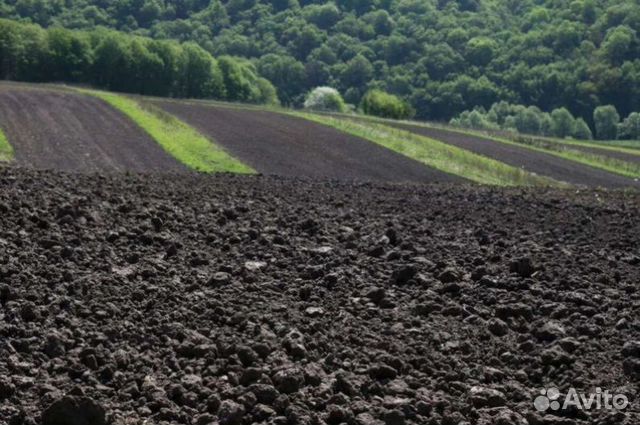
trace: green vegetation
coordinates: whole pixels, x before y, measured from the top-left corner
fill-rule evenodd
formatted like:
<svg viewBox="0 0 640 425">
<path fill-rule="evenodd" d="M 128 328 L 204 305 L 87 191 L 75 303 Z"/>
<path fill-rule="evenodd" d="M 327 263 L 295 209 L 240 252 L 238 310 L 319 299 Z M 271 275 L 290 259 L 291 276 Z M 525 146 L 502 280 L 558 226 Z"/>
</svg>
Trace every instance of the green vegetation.
<svg viewBox="0 0 640 425">
<path fill-rule="evenodd" d="M 622 122 L 619 124 L 617 129 L 618 137 L 622 139 L 627 139 L 640 140 L 640 113 L 636 112 L 633 112 Z"/>
<path fill-rule="evenodd" d="M 361 109 L 365 114 L 394 119 L 405 119 L 411 117 L 414 112 L 408 104 L 398 97 L 380 90 L 374 89 L 366 93 L 361 102 Z"/>
<path fill-rule="evenodd" d="M 82 89 L 80 92 L 100 98 L 126 115 L 140 126 L 170 154 L 178 160 L 194 170 L 206 172 L 254 173 L 254 170 L 232 157 L 220 148 L 186 124 L 174 117 L 150 105 L 119 95 L 99 91 Z"/>
<path fill-rule="evenodd" d="M 194 43 L 180 43 L 173 41 L 161 41 L 100 29 L 85 32 L 53 28 L 45 30 L 38 26 L 18 23 L 0 19 L 0 79 L 36 82 L 59 81 L 75 83 L 85 83 L 115 91 L 152 95 L 197 98 L 211 98 L 254 103 L 276 104 L 278 101 L 275 88 L 265 79 L 258 76 L 254 65 L 243 59 L 222 56 L 216 60 L 206 51 Z"/>
<path fill-rule="evenodd" d="M 597 168 L 632 178 L 640 178 L 640 167 L 637 163 L 629 162 L 607 156 L 605 152 L 599 154 L 588 152 L 578 149 L 572 149 L 570 145 L 557 141 L 548 141 L 540 139 L 518 136 L 514 139 L 519 143 L 567 159 Z"/>
<path fill-rule="evenodd" d="M 337 112 L 347 112 L 347 106 L 339 92 L 331 87 L 317 87 L 308 94 L 304 103 L 304 108 L 311 110 Z"/>
<path fill-rule="evenodd" d="M 508 132 L 549 137 L 566 138 L 573 138 L 584 141 L 593 139 L 593 134 L 587 122 L 581 118 L 576 118 L 565 108 L 559 108 L 554 110 L 549 114 L 534 106 L 515 105 L 504 102 L 496 102 L 488 111 L 483 108 L 475 108 L 470 111 L 465 111 L 450 121 L 451 126 L 481 130 L 502 130 Z M 593 113 L 593 119 L 596 136 L 599 140 L 630 139 L 640 140 L 640 113 L 633 112 L 621 122 L 619 114 L 613 104 L 596 107 Z"/>
<path fill-rule="evenodd" d="M 640 141 L 626 140 L 614 140 L 610 141 L 590 140 L 557 139 L 551 138 L 527 136 L 513 134 L 508 137 L 514 140 L 519 137 L 532 137 L 543 141 L 559 143 L 563 145 L 570 146 L 593 148 L 601 150 L 603 155 L 608 151 L 627 153 L 633 155 L 640 155 Z"/>
<path fill-rule="evenodd" d="M 573 138 L 584 141 L 593 139 L 593 134 L 587 122 L 581 118 L 574 118 L 566 108 L 555 109 L 549 114 L 534 106 L 514 105 L 504 101 L 494 103 L 488 111 L 483 108 L 475 108 L 470 111 L 465 111 L 456 117 L 452 118 L 449 123 L 455 127 L 467 128 L 477 130 L 502 130 L 508 132 L 549 137 L 566 138 Z M 633 112 L 621 122 L 619 113 L 613 105 L 604 105 L 596 108 L 593 112 L 593 119 L 596 136 L 599 140 L 628 139 L 640 140 L 640 113 Z"/>
<path fill-rule="evenodd" d="M 640 164 L 624 161 L 606 155 L 606 151 L 613 151 L 636 155 L 640 155 L 640 142 L 619 140 L 609 141 L 581 141 L 566 139 L 556 139 L 544 137 L 524 135 L 516 133 L 498 133 L 488 130 L 463 129 L 415 121 L 403 121 L 408 124 L 418 126 L 442 128 L 448 130 L 490 139 L 499 142 L 524 147 L 536 151 L 550 154 L 574 161 L 596 168 L 633 178 L 640 178 Z M 368 116 L 363 116 L 358 119 L 382 124 L 393 120 Z M 601 149 L 603 154 L 586 152 L 576 148 L 580 146 Z"/>
<path fill-rule="evenodd" d="M 563 138 L 573 137 L 584 140 L 592 140 L 592 133 L 586 121 L 581 118 L 576 119 L 567 108 L 558 108 L 549 113 L 541 111 L 538 107 L 512 104 L 503 101 L 493 104 L 488 111 L 483 108 L 475 108 L 470 111 L 465 111 L 450 121 L 451 126 L 480 130 L 501 130 L 507 132 Z"/>
<path fill-rule="evenodd" d="M 550 154 L 593 167 L 632 178 L 640 178 L 640 164 L 623 161 L 616 158 L 608 157 L 604 151 L 603 154 L 596 154 L 578 149 L 572 148 L 571 144 L 564 141 L 513 134 L 499 137 L 494 135 L 465 130 L 460 132 L 482 137 L 503 143 L 522 146 L 537 151 Z M 616 150 L 622 151 L 622 147 Z"/>
<path fill-rule="evenodd" d="M 640 137 L 639 140 L 615 140 L 605 141 L 583 142 L 579 142 L 567 141 L 571 144 L 575 143 L 582 144 L 587 146 L 601 148 L 607 150 L 615 150 L 619 151 L 633 154 L 640 155 Z"/>
<path fill-rule="evenodd" d="M 342 93 L 347 103 L 359 105 L 365 93 L 372 89 L 379 89 L 398 96 L 410 103 L 419 119 L 444 122 L 477 106 L 487 109 L 500 99 L 513 104 L 531 105 L 548 112 L 564 107 L 594 130 L 593 109 L 603 105 L 614 105 L 622 118 L 640 109 L 640 3 L 628 0 L 516 1 L 484 0 L 347 0 L 329 2 L 318 0 L 126 0 L 97 2 L 86 0 L 0 0 L 0 16 L 50 27 L 62 27 L 87 30 L 102 26 L 141 36 L 194 42 L 216 58 L 227 55 L 248 58 L 258 73 L 276 86 L 281 101 L 286 105 L 301 106 L 307 93 L 317 86 L 330 86 Z M 141 66 L 121 70 L 136 84 L 145 84 L 132 75 L 149 67 L 155 68 L 163 54 L 172 48 L 152 49 L 143 42 L 149 54 L 135 55 Z M 75 55 L 76 72 L 92 62 L 90 55 Z M 86 41 L 72 43 L 83 53 L 86 43 L 95 47 L 92 35 Z M 35 48 L 41 43 L 38 36 L 25 42 Z"/>
<path fill-rule="evenodd" d="M 321 116 L 305 113 L 290 113 L 294 115 L 333 127 L 339 130 L 370 141 L 447 173 L 457 175 L 478 183 L 503 186 L 545 186 L 560 185 L 560 183 L 548 178 L 536 175 L 489 158 L 422 136 L 406 131 L 382 125 L 371 120 L 367 121 L 356 121 L 328 116 Z"/>
<path fill-rule="evenodd" d="M 597 138 L 601 140 L 613 139 L 617 139 L 617 127 L 620 120 L 620 117 L 616 109 L 613 105 L 598 106 L 594 111 L 594 120 Z"/>
<path fill-rule="evenodd" d="M 12 160 L 14 154 L 12 146 L 9 143 L 6 137 L 0 128 L 0 162 L 8 162 Z"/>
</svg>

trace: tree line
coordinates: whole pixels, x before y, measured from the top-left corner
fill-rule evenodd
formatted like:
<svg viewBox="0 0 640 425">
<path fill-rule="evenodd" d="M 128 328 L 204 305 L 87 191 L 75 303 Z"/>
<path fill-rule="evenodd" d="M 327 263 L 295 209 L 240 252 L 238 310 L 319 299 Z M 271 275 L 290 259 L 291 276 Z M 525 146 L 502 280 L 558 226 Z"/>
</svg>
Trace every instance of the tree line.
<svg viewBox="0 0 640 425">
<path fill-rule="evenodd" d="M 175 41 L 158 40 L 101 29 L 90 31 L 76 31 L 55 27 L 44 29 L 38 25 L 18 23 L 0 18 L 0 79 L 35 82 L 59 82 L 84 83 L 115 91 L 148 95 L 196 98 L 208 98 L 257 103 L 273 104 L 278 102 L 276 90 L 268 80 L 259 76 L 253 64 L 247 60 L 226 56 L 215 58 L 208 52 L 193 42 L 180 43 Z"/>
<path fill-rule="evenodd" d="M 447 121 L 464 111 L 479 106 L 488 109 L 498 101 L 535 106 L 544 111 L 564 108 L 594 129 L 593 110 L 600 105 L 613 105 L 623 117 L 640 110 L 640 6 L 637 1 L 619 0 L 509 0 L 344 0 L 329 2 L 322 0 L 120 0 L 116 1 L 64 0 L 0 0 L 0 17 L 29 21 L 47 27 L 54 26 L 81 29 L 103 26 L 156 39 L 172 39 L 195 42 L 214 57 L 229 55 L 250 60 L 258 74 L 275 85 L 282 103 L 301 107 L 307 93 L 319 85 L 337 88 L 348 104 L 359 105 L 367 92 L 377 89 L 393 94 L 408 102 L 420 119 Z"/>
<path fill-rule="evenodd" d="M 573 138 L 583 140 L 589 140 L 595 138 L 601 140 L 627 139 L 640 140 L 640 112 L 631 112 L 623 121 L 614 105 L 604 105 L 596 107 L 593 112 L 593 119 L 594 126 L 592 130 L 587 122 L 581 117 L 575 118 L 567 108 L 557 108 L 550 112 L 544 112 L 537 107 L 512 104 L 502 101 L 493 104 L 488 110 L 481 107 L 466 111 L 451 119 L 450 124 L 458 127 L 482 130 L 498 130 L 562 138 Z"/>
</svg>

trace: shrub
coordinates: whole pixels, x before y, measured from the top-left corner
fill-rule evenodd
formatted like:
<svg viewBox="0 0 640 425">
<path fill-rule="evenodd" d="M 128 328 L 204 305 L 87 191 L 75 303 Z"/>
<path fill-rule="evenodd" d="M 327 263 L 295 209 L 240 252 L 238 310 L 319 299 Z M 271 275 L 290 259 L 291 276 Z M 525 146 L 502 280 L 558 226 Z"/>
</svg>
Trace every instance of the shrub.
<svg viewBox="0 0 640 425">
<path fill-rule="evenodd" d="M 373 115 L 387 118 L 400 119 L 408 118 L 413 115 L 413 111 L 409 105 L 397 96 L 378 90 L 373 89 L 366 93 L 361 102 L 361 108 L 365 114 Z"/>
<path fill-rule="evenodd" d="M 612 140 L 616 138 L 617 134 L 617 126 L 620 120 L 620 117 L 615 107 L 611 105 L 597 107 L 594 111 L 594 121 L 596 129 L 596 135 L 599 140 Z"/>
<path fill-rule="evenodd" d="M 575 128 L 575 119 L 571 113 L 565 108 L 560 108 L 552 111 L 551 115 L 552 123 L 552 131 L 553 135 L 560 138 L 564 138 L 573 135 Z"/>
<path fill-rule="evenodd" d="M 304 103 L 304 108 L 314 110 L 338 112 L 345 112 L 347 109 L 346 105 L 341 95 L 336 89 L 330 87 L 326 87 L 318 87 L 308 93 Z"/>
<path fill-rule="evenodd" d="M 575 126 L 574 130 L 573 137 L 579 140 L 592 140 L 592 133 L 587 123 L 582 118 L 578 118 L 575 122 Z"/>
<path fill-rule="evenodd" d="M 632 112 L 623 122 L 618 125 L 618 137 L 627 139 L 640 140 L 640 113 L 636 112 Z"/>
</svg>

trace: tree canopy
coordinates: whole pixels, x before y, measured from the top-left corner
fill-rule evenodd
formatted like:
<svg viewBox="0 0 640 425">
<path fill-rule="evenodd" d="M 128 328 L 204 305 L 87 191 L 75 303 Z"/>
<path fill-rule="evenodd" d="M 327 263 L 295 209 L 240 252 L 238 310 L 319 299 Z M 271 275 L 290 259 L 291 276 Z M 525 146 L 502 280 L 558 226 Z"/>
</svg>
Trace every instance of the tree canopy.
<svg viewBox="0 0 640 425">
<path fill-rule="evenodd" d="M 265 79 L 259 76 L 255 66 L 248 60 L 226 56 L 217 59 L 194 42 L 179 43 L 175 41 L 155 40 L 104 29 L 89 31 L 75 31 L 53 27 L 46 30 L 37 25 L 16 23 L 8 20 L 0 19 L 0 79 L 41 82 L 60 81 L 75 83 L 89 83 L 96 86 L 116 91 L 162 96 L 224 99 L 236 101 L 274 104 L 278 102 L 275 88 Z"/>
</svg>

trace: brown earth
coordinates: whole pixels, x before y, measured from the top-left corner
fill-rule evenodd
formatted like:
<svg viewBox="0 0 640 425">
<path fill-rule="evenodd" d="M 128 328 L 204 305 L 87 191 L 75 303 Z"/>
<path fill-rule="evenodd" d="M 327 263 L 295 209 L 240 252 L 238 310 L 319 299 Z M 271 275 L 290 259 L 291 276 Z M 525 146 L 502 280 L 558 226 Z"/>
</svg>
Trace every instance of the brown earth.
<svg viewBox="0 0 640 425">
<path fill-rule="evenodd" d="M 340 183 L 252 176 L 144 175 L 89 175 L 0 169 L 0 423 L 14 425 L 175 425 L 385 425 L 389 424 L 560 425 L 637 425 L 640 421 L 640 294 L 640 193 L 565 190 L 507 190 L 467 185 L 404 185 Z M 558 387 L 563 397 L 573 388 L 588 396 L 597 388 L 628 397 L 632 404 L 622 411 L 574 408 L 537 411 L 533 402 L 543 388 Z"/>
<path fill-rule="evenodd" d="M 632 179 L 602 170 L 584 165 L 549 154 L 534 151 L 526 148 L 499 142 L 490 139 L 469 135 L 454 131 L 415 125 L 400 123 L 385 122 L 384 124 L 425 136 L 489 157 L 510 165 L 518 167 L 537 174 L 550 177 L 560 181 L 578 185 L 584 185 L 594 187 L 614 188 L 635 187 L 640 188 L 640 182 Z"/>
<path fill-rule="evenodd" d="M 97 171 L 186 171 L 185 167 L 169 155 L 149 136 L 131 120 L 99 99 L 62 90 L 26 87 L 15 85 L 1 84 L 0 89 L 0 126 L 14 149 L 16 164 L 38 168 L 86 172 Z"/>
<path fill-rule="evenodd" d="M 307 120 L 278 113 L 174 101 L 156 100 L 155 104 L 186 122 L 213 139 L 233 155 L 263 174 L 296 177 L 329 178 L 355 180 L 399 182 L 462 182 L 462 178 L 439 171 L 367 141 Z"/>
</svg>

